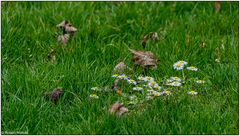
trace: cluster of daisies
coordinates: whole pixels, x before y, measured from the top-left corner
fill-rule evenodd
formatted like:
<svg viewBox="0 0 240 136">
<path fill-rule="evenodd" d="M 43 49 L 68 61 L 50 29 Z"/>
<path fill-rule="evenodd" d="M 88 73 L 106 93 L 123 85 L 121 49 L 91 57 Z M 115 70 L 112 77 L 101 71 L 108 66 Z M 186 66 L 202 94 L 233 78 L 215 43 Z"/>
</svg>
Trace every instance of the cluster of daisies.
<svg viewBox="0 0 240 136">
<path fill-rule="evenodd" d="M 180 60 L 182 61 L 179 61 L 175 63 L 174 63 L 173 67 L 175 68 L 173 69 L 180 70 L 184 69 L 184 67 L 189 63 L 185 61 Z M 194 66 L 187 67 L 187 70 L 194 71 L 198 71 L 198 67 L 197 69 L 195 66 Z"/>
<path fill-rule="evenodd" d="M 128 104 L 136 104 L 141 97 L 145 100 L 149 100 L 160 96 L 169 96 L 171 95 L 176 92 L 173 90 L 180 90 L 184 83 L 183 81 L 185 80 L 183 76 L 182 78 L 176 76 L 174 77 L 170 77 L 170 78 L 163 81 L 162 80 L 160 85 L 153 77 L 147 76 L 139 76 L 134 79 L 124 74 L 113 74 L 112 77 L 116 80 L 120 80 L 128 84 L 129 89 L 127 89 L 123 90 L 123 93 L 120 89 L 116 92 L 124 97 L 128 99 Z M 179 61 L 173 64 L 173 68 L 176 70 L 182 70 L 186 67 L 187 70 L 195 72 L 199 69 L 194 66 L 187 67 L 188 63 L 185 61 Z M 97 99 L 99 98 L 96 93 L 96 91 L 100 88 L 96 87 L 94 87 L 90 89 L 94 91 L 95 92 L 90 95 L 90 98 Z M 191 90 L 187 92 L 188 95 L 192 95 L 193 96 L 199 94 L 195 90 Z M 206 82 L 203 80 L 197 80 L 199 79 L 195 80 L 195 83 L 199 84 L 203 84 Z"/>
</svg>

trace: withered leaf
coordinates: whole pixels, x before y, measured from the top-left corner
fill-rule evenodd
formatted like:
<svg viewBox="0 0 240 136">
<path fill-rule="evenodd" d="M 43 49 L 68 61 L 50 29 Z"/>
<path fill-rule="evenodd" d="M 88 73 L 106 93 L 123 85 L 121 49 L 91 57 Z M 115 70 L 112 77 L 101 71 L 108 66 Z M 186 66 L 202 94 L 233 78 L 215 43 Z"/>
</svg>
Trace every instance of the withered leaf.
<svg viewBox="0 0 240 136">
<path fill-rule="evenodd" d="M 59 100 L 60 96 L 63 92 L 62 88 L 56 88 L 51 92 L 46 92 L 43 94 L 46 99 L 49 99 L 56 104 L 57 101 Z"/>
<path fill-rule="evenodd" d="M 66 34 L 62 35 L 59 35 L 58 38 L 58 42 L 60 42 L 64 44 L 67 44 L 68 40 L 69 40 L 70 34 Z"/>
<path fill-rule="evenodd" d="M 66 25 L 70 23 L 66 20 L 63 21 L 59 24 L 56 26 L 59 28 L 65 28 Z"/>
<path fill-rule="evenodd" d="M 128 110 L 127 108 L 123 106 L 123 103 L 115 102 L 117 103 L 112 104 L 109 109 L 109 111 L 111 114 L 115 113 L 119 115 L 120 116 L 125 113 L 129 111 Z"/>
<path fill-rule="evenodd" d="M 62 34 L 72 34 L 76 32 L 78 30 L 76 28 L 71 25 L 69 21 L 65 20 L 63 21 L 59 24 L 58 23 L 57 27 L 64 30 L 64 33 Z"/>
<path fill-rule="evenodd" d="M 144 67 L 149 66 L 153 68 L 156 68 L 157 66 L 157 60 L 153 53 L 149 51 L 137 51 L 130 49 L 129 49 L 132 54 L 133 54 L 133 58 L 132 60 L 136 66 L 137 65 Z"/>
<path fill-rule="evenodd" d="M 76 32 L 78 30 L 76 28 L 71 25 L 67 25 L 65 28 L 65 31 L 70 34 L 72 34 Z"/>
</svg>

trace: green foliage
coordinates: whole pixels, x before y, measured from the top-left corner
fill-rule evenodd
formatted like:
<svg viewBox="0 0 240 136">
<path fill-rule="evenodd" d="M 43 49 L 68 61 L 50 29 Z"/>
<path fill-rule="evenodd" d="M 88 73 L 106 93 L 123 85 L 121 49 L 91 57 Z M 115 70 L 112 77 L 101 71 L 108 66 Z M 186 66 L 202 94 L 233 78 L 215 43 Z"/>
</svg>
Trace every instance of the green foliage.
<svg viewBox="0 0 240 136">
<path fill-rule="evenodd" d="M 239 134 L 238 118 L 238 58 L 238 23 L 238 2 L 221 2 L 221 8 L 218 14 L 214 10 L 214 2 L 2 2 L 2 18 L 1 22 L 2 34 L 2 69 L 1 73 L 2 97 L 2 133 L 13 132 L 28 132 L 28 134 Z M 99 94 L 99 99 L 93 100 L 89 99 L 92 87 L 98 86 L 111 88 L 113 81 L 111 77 L 114 66 L 124 59 L 127 66 L 134 67 L 127 47 L 142 51 L 141 40 L 148 32 L 157 32 L 160 38 L 158 42 L 149 41 L 145 49 L 154 53 L 160 61 L 156 70 L 149 70 L 147 74 L 157 79 L 173 76 L 182 76 L 172 68 L 172 64 L 179 60 L 184 60 L 200 69 L 197 78 L 207 80 L 210 85 L 205 92 L 200 90 L 196 98 L 182 93 L 178 97 L 172 96 L 167 99 L 160 97 L 120 117 L 108 114 L 109 105 L 118 100 L 118 96 L 112 90 Z M 56 25 L 65 19 L 69 20 L 78 30 L 70 40 L 66 47 L 58 43 L 56 37 L 57 30 Z M 50 91 L 59 86 L 65 91 L 63 98 L 56 105 L 43 99 L 42 92 Z M 47 61 L 47 55 L 52 48 L 55 52 L 56 60 L 52 62 Z M 217 58 L 221 62 L 215 62 Z M 200 46 L 204 43 L 204 48 Z"/>
</svg>

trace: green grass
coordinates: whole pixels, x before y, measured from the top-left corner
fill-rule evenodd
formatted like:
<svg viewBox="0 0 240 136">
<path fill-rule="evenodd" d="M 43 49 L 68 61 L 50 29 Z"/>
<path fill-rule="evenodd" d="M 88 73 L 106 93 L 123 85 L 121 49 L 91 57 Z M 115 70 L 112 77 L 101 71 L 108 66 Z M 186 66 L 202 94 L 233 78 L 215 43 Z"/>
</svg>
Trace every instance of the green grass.
<svg viewBox="0 0 240 136">
<path fill-rule="evenodd" d="M 30 134 L 239 134 L 238 95 L 238 49 L 238 33 L 238 2 L 222 2 L 220 13 L 215 13 L 214 8 L 214 2 L 81 2 L 2 2 L 1 29 L 2 49 L 1 59 L 2 64 L 1 75 L 2 133 L 15 132 L 26 132 Z M 199 94 L 195 97 L 191 97 L 181 91 L 178 95 L 173 95 L 167 99 L 160 97 L 146 103 L 143 108 L 139 107 L 120 118 L 108 113 L 109 105 L 120 99 L 113 91 L 99 93 L 99 100 L 89 100 L 90 88 L 95 86 L 104 87 L 111 87 L 113 81 L 111 77 L 114 66 L 123 59 L 128 66 L 132 67 L 131 56 L 126 47 L 143 51 L 141 44 L 141 38 L 149 32 L 157 32 L 160 38 L 159 42 L 149 42 L 145 50 L 152 51 L 160 61 L 157 69 L 148 71 L 147 75 L 160 79 L 172 76 L 181 76 L 181 72 L 175 71 L 172 66 L 177 60 L 185 60 L 190 64 L 199 67 L 199 72 L 195 76 L 209 81 L 207 91 L 197 90 Z M 69 20 L 78 30 L 66 46 L 59 44 L 56 39 L 55 34 L 57 30 L 56 25 L 65 19 Z M 51 90 L 59 86 L 64 89 L 64 97 L 55 105 L 43 99 L 42 94 L 45 90 Z M 47 54 L 52 49 L 56 50 L 56 62 L 47 62 Z M 202 42 L 206 43 L 204 48 L 198 47 Z M 220 64 L 214 61 L 220 57 Z M 129 91 L 123 88 L 124 93 Z M 221 47 L 222 43 L 225 48 Z"/>
</svg>

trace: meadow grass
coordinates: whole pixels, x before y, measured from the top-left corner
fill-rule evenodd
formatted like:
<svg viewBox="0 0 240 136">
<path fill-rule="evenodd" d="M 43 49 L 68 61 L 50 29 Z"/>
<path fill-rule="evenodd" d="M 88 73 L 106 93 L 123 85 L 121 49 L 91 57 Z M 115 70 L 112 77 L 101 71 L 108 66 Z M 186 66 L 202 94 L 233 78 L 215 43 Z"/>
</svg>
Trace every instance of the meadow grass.
<svg viewBox="0 0 240 136">
<path fill-rule="evenodd" d="M 217 14 L 214 9 L 214 2 L 2 2 L 1 7 L 1 46 L 1 67 L 1 106 L 2 111 L 1 126 L 2 134 L 10 132 L 26 132 L 30 134 L 239 134 L 238 80 L 238 23 L 238 2 L 221 2 L 221 9 Z M 111 88 L 113 81 L 111 77 L 114 66 L 124 59 L 128 66 L 133 67 L 128 47 L 132 49 L 152 51 L 160 61 L 156 70 L 149 70 L 146 74 L 159 80 L 165 77 L 176 76 L 181 76 L 181 72 L 174 70 L 172 65 L 179 60 L 184 60 L 200 69 L 197 74 L 191 75 L 209 81 L 207 90 L 197 90 L 199 94 L 193 98 L 185 93 L 181 92 L 168 98 L 160 97 L 146 103 L 143 107 L 139 106 L 120 117 L 108 114 L 109 105 L 119 100 L 119 96 L 113 91 L 98 93 L 99 99 L 92 100 L 88 97 L 92 93 L 91 88 L 95 86 Z M 65 19 L 69 20 L 78 30 L 66 46 L 57 42 L 55 34 L 57 30 L 56 25 Z M 63 87 L 64 95 L 56 105 L 42 98 L 43 91 L 50 91 L 57 87 Z M 141 45 L 141 38 L 149 32 L 157 32 L 160 38 L 158 42 L 149 41 L 145 50 Z M 52 62 L 47 61 L 48 52 L 52 49 L 56 51 L 56 60 Z M 122 87 L 123 92 L 128 92 L 127 88 Z M 140 69 L 135 74 L 140 75 Z M 202 49 L 201 46 L 203 42 L 205 45 Z M 221 62 L 215 62 L 217 58 Z"/>
</svg>

